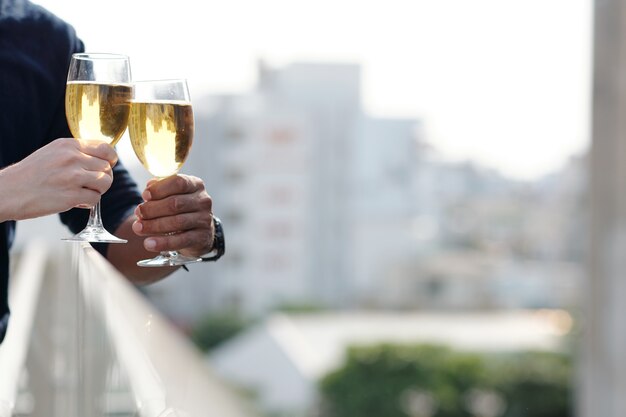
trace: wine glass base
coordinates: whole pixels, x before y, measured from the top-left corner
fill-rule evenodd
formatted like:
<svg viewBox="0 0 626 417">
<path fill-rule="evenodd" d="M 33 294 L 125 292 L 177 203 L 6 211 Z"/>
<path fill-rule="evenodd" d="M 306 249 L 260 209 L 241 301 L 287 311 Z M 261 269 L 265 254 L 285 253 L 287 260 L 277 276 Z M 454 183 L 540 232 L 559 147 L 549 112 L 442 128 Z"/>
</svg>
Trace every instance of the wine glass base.
<svg viewBox="0 0 626 417">
<path fill-rule="evenodd" d="M 179 266 L 194 263 L 201 262 L 203 258 L 190 257 L 179 254 L 169 255 L 160 254 L 154 258 L 138 261 L 137 265 L 141 267 L 156 267 Z"/>
<path fill-rule="evenodd" d="M 108 243 L 127 243 L 127 240 L 118 238 L 110 233 L 106 230 L 102 228 L 87 227 L 80 232 L 72 237 L 62 239 L 63 241 L 76 242 Z"/>
</svg>

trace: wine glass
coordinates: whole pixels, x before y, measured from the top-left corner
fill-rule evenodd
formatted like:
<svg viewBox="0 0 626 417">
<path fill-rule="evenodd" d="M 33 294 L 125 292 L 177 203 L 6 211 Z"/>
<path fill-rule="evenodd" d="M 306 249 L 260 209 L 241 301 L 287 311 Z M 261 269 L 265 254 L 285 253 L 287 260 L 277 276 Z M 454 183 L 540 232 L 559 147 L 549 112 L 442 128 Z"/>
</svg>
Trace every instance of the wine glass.
<svg viewBox="0 0 626 417">
<path fill-rule="evenodd" d="M 75 138 L 103 140 L 114 146 L 121 138 L 127 127 L 130 109 L 130 100 L 132 96 L 130 65 L 128 57 L 124 55 L 101 53 L 79 53 L 72 56 L 68 74 L 65 101 L 66 116 L 71 133 Z M 100 200 L 95 206 L 90 208 L 89 220 L 85 228 L 75 236 L 62 240 L 115 243 L 126 243 L 127 241 L 114 236 L 105 229 L 102 223 L 100 207 Z"/>
<path fill-rule="evenodd" d="M 131 108 L 129 122 L 129 132 L 132 146 L 138 158 L 144 167 L 154 176 L 161 179 L 174 175 L 179 171 L 188 156 L 192 144 L 194 131 L 194 117 L 186 80 L 173 80 L 142 81 L 134 83 L 134 96 L 131 102 Z M 203 261 L 201 258 L 184 256 L 176 251 L 164 251 L 154 258 L 137 262 L 137 265 L 147 267 L 174 266 Z"/>
</svg>

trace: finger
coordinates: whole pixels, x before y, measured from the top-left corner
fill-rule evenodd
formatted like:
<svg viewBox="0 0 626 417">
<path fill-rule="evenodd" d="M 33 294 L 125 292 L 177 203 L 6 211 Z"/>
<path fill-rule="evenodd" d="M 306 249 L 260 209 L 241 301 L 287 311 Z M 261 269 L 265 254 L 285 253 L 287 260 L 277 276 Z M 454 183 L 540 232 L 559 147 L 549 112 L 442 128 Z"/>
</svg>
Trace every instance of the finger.
<svg viewBox="0 0 626 417">
<path fill-rule="evenodd" d="M 158 178 L 151 178 L 146 184 L 145 188 L 142 194 L 142 198 L 146 201 L 150 200 L 152 198 L 150 193 L 148 190 L 152 185 L 160 181 L 162 179 Z"/>
<path fill-rule="evenodd" d="M 132 228 L 137 235 L 144 236 L 160 235 L 164 234 L 175 233 L 196 229 L 208 229 L 210 232 L 213 216 L 208 212 L 195 212 L 193 213 L 184 213 L 173 216 L 163 217 L 152 220 L 145 220 L 139 219 L 133 223 Z"/>
<path fill-rule="evenodd" d="M 69 199 L 68 209 L 74 207 L 85 208 L 89 208 L 94 206 L 100 199 L 101 195 L 100 193 L 87 188 L 81 188 L 73 192 Z"/>
<path fill-rule="evenodd" d="M 107 142 L 98 140 L 90 140 L 78 139 L 78 144 L 79 142 L 81 152 L 82 152 L 88 155 L 109 161 L 110 165 L 113 166 L 115 165 L 118 159 L 117 154 L 113 148 Z"/>
<path fill-rule="evenodd" d="M 93 156 L 85 154 L 83 154 L 81 163 L 83 168 L 88 171 L 101 172 L 105 172 L 112 176 L 111 169 L 111 165 L 108 160 Z"/>
<path fill-rule="evenodd" d="M 96 192 L 101 195 L 109 189 L 112 184 L 113 178 L 110 173 L 102 172 L 88 171 L 84 171 L 83 178 L 81 182 L 82 187 Z"/>
<path fill-rule="evenodd" d="M 182 175 L 174 175 L 153 183 L 149 185 L 143 194 L 145 201 L 155 200 L 159 200 L 173 195 L 184 194 L 190 194 L 204 189 L 204 184 L 201 179 L 192 176 Z"/>
<path fill-rule="evenodd" d="M 212 241 L 212 236 L 210 230 L 201 229 L 201 230 L 196 229 L 173 235 L 163 236 L 153 236 L 144 240 L 144 246 L 146 250 L 155 252 L 164 251 L 182 250 L 188 248 L 208 248 Z"/>
<path fill-rule="evenodd" d="M 146 188 L 148 188 L 153 184 L 161 180 L 158 178 L 152 178 L 147 181 L 145 189 Z"/>
<path fill-rule="evenodd" d="M 212 209 L 212 198 L 204 191 L 193 194 L 181 195 L 175 195 L 159 200 L 150 200 L 139 205 L 136 211 L 136 215 L 141 218 L 147 220 L 174 215 L 182 213 L 188 213 L 200 211 L 211 213 Z"/>
</svg>

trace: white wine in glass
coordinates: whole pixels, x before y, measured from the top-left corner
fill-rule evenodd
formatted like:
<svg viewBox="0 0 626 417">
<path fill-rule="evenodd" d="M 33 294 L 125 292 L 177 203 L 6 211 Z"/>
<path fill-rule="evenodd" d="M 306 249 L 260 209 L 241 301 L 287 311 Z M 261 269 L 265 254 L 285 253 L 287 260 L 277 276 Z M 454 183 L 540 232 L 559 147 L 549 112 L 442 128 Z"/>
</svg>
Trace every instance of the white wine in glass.
<svg viewBox="0 0 626 417">
<path fill-rule="evenodd" d="M 130 109 L 130 101 L 132 97 L 132 90 L 129 60 L 127 56 L 114 54 L 92 53 L 81 53 L 72 55 L 68 76 L 65 99 L 66 116 L 71 133 L 74 137 L 84 139 L 96 139 L 106 141 L 113 147 L 121 138 L 127 127 Z M 100 201 L 95 206 L 91 208 L 88 222 L 85 228 L 73 237 L 63 240 L 114 243 L 126 243 L 126 240 L 118 238 L 107 231 L 102 224 L 100 209 Z"/>
<path fill-rule="evenodd" d="M 194 121 L 193 112 L 187 85 L 185 80 L 160 80 L 138 82 L 134 83 L 134 97 L 132 101 L 129 122 L 129 133 L 132 146 L 138 158 L 145 168 L 154 176 L 162 179 L 178 173 L 188 156 L 192 145 L 194 130 Z M 155 258 L 139 261 L 137 265 L 148 267 L 174 266 L 200 262 L 201 258 L 184 256 L 176 251 L 163 251 Z"/>
</svg>

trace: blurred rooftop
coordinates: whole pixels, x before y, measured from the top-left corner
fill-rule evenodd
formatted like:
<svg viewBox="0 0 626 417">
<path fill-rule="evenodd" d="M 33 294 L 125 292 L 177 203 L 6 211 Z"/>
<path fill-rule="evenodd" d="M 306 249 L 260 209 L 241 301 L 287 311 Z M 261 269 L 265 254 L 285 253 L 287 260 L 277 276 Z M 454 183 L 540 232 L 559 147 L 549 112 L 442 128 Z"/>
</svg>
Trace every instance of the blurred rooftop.
<svg viewBox="0 0 626 417">
<path fill-rule="evenodd" d="M 261 404 L 270 410 L 295 410 L 312 405 L 316 397 L 316 383 L 328 373 L 336 369 L 343 363 L 348 348 L 353 345 L 396 344 L 438 344 L 465 351 L 496 352 L 524 351 L 528 350 L 551 351 L 564 349 L 565 337 L 572 327 L 572 319 L 567 312 L 561 310 L 501 311 L 461 313 L 399 312 L 337 312 L 306 314 L 273 314 L 258 325 L 227 341 L 210 354 L 208 362 L 222 377 L 257 393 Z"/>
</svg>

